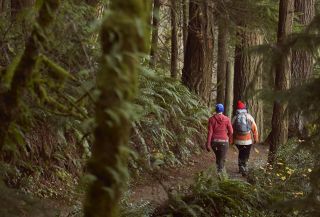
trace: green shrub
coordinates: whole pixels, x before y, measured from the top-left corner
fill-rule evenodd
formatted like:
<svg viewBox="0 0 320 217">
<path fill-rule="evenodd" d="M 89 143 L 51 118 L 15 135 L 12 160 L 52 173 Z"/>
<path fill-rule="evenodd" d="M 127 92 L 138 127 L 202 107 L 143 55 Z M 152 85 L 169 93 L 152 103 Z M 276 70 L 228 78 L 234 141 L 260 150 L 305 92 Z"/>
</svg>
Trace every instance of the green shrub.
<svg viewBox="0 0 320 217">
<path fill-rule="evenodd" d="M 288 205 L 292 202 L 303 198 L 311 192 L 310 179 L 309 177 L 313 167 L 314 161 L 309 151 L 302 149 L 299 144 L 299 140 L 294 139 L 285 144 L 280 147 L 276 157 L 276 161 L 273 166 L 269 165 L 251 170 L 248 177 L 248 181 L 257 187 L 265 190 L 271 197 L 274 204 L 272 208 L 273 212 L 278 214 L 280 216 L 305 216 L 302 211 L 298 211 L 298 207 Z"/>
<path fill-rule="evenodd" d="M 183 196 L 176 195 L 172 197 L 169 203 L 169 211 L 160 216 L 168 216 L 213 217 L 219 216 L 244 217 L 273 216 L 265 210 L 270 202 L 270 198 L 268 194 L 261 189 L 246 182 L 238 180 L 224 178 L 220 178 L 203 173 L 198 176 L 194 186 L 192 186 L 189 195 Z"/>
</svg>

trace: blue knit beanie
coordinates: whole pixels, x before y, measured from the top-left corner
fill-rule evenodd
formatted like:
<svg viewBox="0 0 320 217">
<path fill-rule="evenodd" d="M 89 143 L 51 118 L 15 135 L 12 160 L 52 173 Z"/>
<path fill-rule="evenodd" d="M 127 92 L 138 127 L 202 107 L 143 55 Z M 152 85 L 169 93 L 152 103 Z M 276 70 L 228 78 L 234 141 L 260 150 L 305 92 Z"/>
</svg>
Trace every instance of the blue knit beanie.
<svg viewBox="0 0 320 217">
<path fill-rule="evenodd" d="M 219 113 L 223 113 L 224 112 L 224 108 L 223 104 L 217 104 L 216 107 L 216 112 Z"/>
</svg>

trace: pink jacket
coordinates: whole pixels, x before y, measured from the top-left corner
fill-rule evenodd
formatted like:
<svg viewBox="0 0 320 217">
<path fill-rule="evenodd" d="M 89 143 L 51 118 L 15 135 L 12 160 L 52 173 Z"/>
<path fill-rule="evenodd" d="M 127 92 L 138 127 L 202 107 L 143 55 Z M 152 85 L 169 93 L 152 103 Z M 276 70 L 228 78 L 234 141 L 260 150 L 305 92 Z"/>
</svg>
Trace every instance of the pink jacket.
<svg viewBox="0 0 320 217">
<path fill-rule="evenodd" d="M 208 127 L 208 131 L 207 144 L 210 145 L 212 141 L 216 140 L 217 141 L 232 141 L 233 131 L 232 125 L 230 119 L 226 116 L 222 114 L 215 114 L 215 115 L 210 118 L 209 117 Z"/>
</svg>

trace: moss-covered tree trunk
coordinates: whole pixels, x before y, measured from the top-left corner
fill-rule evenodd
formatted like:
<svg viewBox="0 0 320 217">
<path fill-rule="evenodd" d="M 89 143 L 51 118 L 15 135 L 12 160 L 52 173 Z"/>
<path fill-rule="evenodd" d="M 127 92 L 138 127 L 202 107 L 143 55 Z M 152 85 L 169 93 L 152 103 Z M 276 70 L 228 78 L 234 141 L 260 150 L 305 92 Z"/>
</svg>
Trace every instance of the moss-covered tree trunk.
<svg viewBox="0 0 320 217">
<path fill-rule="evenodd" d="M 268 159 L 269 163 L 273 163 L 275 159 L 275 156 L 280 145 L 286 143 L 288 138 L 288 116 L 287 103 L 278 100 L 274 102 L 272 121 L 272 129 L 270 134 L 268 137 L 268 141 L 270 144 L 269 158 Z M 292 27 L 294 11 L 294 0 L 281 0 L 279 4 L 279 10 L 278 33 L 277 37 L 279 47 L 281 47 L 285 41 L 286 37 L 292 32 Z M 276 62 L 275 89 L 277 91 L 284 91 L 288 89 L 290 84 L 291 64 L 291 52 L 286 50 L 280 57 L 277 63 Z"/>
<path fill-rule="evenodd" d="M 46 32 L 47 29 L 54 19 L 55 12 L 58 8 L 60 0 L 45 0 L 41 8 L 34 28 L 29 39 L 28 40 L 24 51 L 20 59 L 16 65 L 12 66 L 13 69 L 8 69 L 6 72 L 12 74 L 13 77 L 8 90 L 2 90 L 0 94 L 0 150 L 1 150 L 5 142 L 8 131 L 11 123 L 14 122 L 19 113 L 19 104 L 20 100 L 23 96 L 27 90 L 27 86 L 29 82 L 32 77 L 32 73 L 36 65 L 36 61 L 38 56 L 41 45 L 45 40 Z"/>
<path fill-rule="evenodd" d="M 127 166 L 127 154 L 129 137 L 133 112 L 133 108 L 131 102 L 136 94 L 138 85 L 137 80 L 137 74 L 139 61 L 138 54 L 146 52 L 147 48 L 146 43 L 149 39 L 148 31 L 146 28 L 149 22 L 149 0 L 112 0 L 110 6 L 110 11 L 102 23 L 101 32 L 102 58 L 101 56 L 100 70 L 97 75 L 97 84 L 99 92 L 99 97 L 96 103 L 96 116 L 95 141 L 92 148 L 92 157 L 88 163 L 88 169 L 93 179 L 88 190 L 84 207 L 84 212 L 86 217 L 114 217 L 119 216 L 119 203 L 121 198 L 121 194 L 126 184 L 128 175 Z"/>
<path fill-rule="evenodd" d="M 211 96 L 210 98 L 212 87 L 213 59 L 213 44 L 214 40 L 213 31 L 213 20 L 212 5 L 210 6 L 212 2 L 204 0 L 198 1 L 190 1 L 189 12 L 189 19 L 188 34 L 186 46 L 186 52 L 184 56 L 184 65 L 182 75 L 182 80 L 183 84 L 189 88 L 189 90 L 197 94 L 201 97 L 204 102 L 209 103 Z"/>
</svg>

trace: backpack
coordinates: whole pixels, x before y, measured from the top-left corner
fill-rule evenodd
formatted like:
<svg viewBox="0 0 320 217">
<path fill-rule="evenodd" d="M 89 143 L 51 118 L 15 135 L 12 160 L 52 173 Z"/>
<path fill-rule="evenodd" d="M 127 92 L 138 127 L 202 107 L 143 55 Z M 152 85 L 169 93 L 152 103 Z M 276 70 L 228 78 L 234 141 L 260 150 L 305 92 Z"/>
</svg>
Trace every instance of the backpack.
<svg viewBox="0 0 320 217">
<path fill-rule="evenodd" d="M 235 125 L 235 131 L 240 134 L 246 134 L 250 133 L 252 124 L 250 120 L 249 121 L 246 113 L 241 113 L 236 116 L 236 117 L 234 125 Z"/>
</svg>

